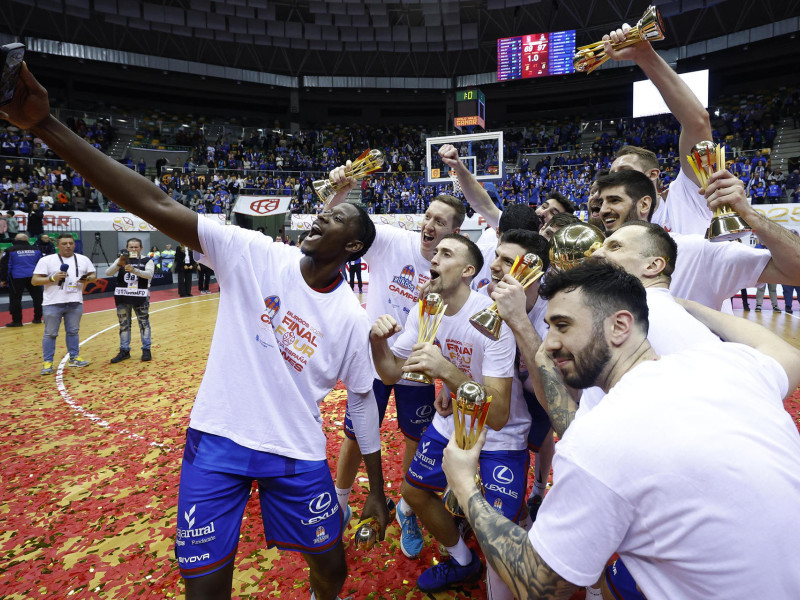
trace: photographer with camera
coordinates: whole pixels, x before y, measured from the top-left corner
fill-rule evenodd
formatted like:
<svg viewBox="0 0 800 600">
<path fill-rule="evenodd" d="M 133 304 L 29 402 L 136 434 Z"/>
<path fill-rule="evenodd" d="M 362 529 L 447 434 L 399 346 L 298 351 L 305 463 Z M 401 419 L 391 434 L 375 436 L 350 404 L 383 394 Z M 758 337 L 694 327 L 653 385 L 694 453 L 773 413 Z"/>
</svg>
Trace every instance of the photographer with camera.
<svg viewBox="0 0 800 600">
<path fill-rule="evenodd" d="M 149 288 L 155 269 L 154 261 L 147 255 L 142 256 L 142 241 L 137 238 L 130 238 L 126 244 L 126 249 L 122 251 L 116 261 L 109 266 L 105 275 L 111 277 L 116 276 L 116 284 L 114 295 L 119 323 L 120 346 L 119 353 L 109 362 L 115 364 L 130 358 L 131 324 L 132 313 L 135 313 L 139 325 L 142 347 L 141 361 L 151 361 L 151 332 L 149 320 Z"/>
<path fill-rule="evenodd" d="M 79 356 L 79 328 L 83 310 L 83 290 L 85 284 L 96 280 L 96 272 L 91 260 L 83 255 L 75 253 L 75 239 L 71 233 L 61 233 L 57 240 L 57 253 L 42 257 L 36 265 L 31 283 L 36 286 L 44 286 L 43 299 L 43 314 L 45 329 L 42 345 L 43 349 L 43 362 L 42 375 L 52 374 L 57 335 L 63 317 L 66 333 L 66 342 L 70 357 L 67 364 L 71 367 L 85 367 L 90 363 Z"/>
</svg>

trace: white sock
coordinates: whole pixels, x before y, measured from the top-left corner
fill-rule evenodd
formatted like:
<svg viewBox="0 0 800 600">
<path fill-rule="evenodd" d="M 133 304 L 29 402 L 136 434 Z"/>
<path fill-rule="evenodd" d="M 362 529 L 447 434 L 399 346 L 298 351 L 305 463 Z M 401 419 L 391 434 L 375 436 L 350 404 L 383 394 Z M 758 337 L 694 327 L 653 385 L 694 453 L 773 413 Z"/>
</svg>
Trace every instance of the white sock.
<svg viewBox="0 0 800 600">
<path fill-rule="evenodd" d="M 335 487 L 337 497 L 341 510 L 346 512 L 346 508 L 349 501 L 349 497 L 351 493 L 352 486 L 348 488 L 341 488 Z"/>
<path fill-rule="evenodd" d="M 408 504 L 402 496 L 397 506 L 397 510 L 398 510 L 405 516 L 409 516 L 414 515 L 414 511 Z"/>
<path fill-rule="evenodd" d="M 468 565 L 471 561 L 472 557 L 470 549 L 466 544 L 463 539 L 460 538 L 455 546 L 446 548 L 452 559 L 455 559 L 458 564 L 462 566 Z"/>
<path fill-rule="evenodd" d="M 599 587 L 595 587 L 587 586 L 586 589 L 586 600 L 602 600 L 603 596 Z"/>
</svg>

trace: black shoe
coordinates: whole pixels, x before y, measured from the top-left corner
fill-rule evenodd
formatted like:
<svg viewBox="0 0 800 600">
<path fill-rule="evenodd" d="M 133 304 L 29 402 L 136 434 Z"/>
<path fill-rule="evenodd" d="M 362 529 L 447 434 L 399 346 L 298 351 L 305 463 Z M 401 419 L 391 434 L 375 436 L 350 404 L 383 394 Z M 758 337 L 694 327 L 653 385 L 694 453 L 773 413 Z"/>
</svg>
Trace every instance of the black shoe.
<svg viewBox="0 0 800 600">
<path fill-rule="evenodd" d="M 11 322 L 7 324 L 6 323 L 5 327 L 22 327 L 23 325 L 22 323 L 18 322 Z"/>
<path fill-rule="evenodd" d="M 115 364 L 130 358 L 130 351 L 124 350 L 120 350 L 118 354 L 110 360 L 110 363 Z"/>
<path fill-rule="evenodd" d="M 749 311 L 750 309 L 749 305 L 744 305 L 743 308 L 744 311 Z"/>
<path fill-rule="evenodd" d="M 760 312 L 762 311 L 760 310 L 762 310 L 760 306 L 756 306 L 755 311 Z"/>
<path fill-rule="evenodd" d="M 789 314 L 793 314 L 793 309 L 789 308 L 787 308 L 786 307 L 785 312 Z"/>
<path fill-rule="evenodd" d="M 141 361 L 144 362 L 150 361 L 152 359 L 151 352 L 149 349 L 143 349 L 142 352 Z"/>
<path fill-rule="evenodd" d="M 32 324 L 41 324 L 44 322 L 40 319 L 37 319 L 32 321 Z"/>
</svg>

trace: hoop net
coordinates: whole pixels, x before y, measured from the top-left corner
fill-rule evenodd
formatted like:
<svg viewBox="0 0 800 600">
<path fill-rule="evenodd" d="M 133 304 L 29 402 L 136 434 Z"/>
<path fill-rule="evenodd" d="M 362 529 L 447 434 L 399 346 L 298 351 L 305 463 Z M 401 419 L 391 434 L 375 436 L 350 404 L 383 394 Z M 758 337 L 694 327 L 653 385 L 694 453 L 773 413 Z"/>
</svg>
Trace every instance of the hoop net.
<svg viewBox="0 0 800 600">
<path fill-rule="evenodd" d="M 463 195 L 463 191 L 461 185 L 455 172 L 452 168 L 449 172 L 450 180 L 451 178 L 453 196 L 458 197 Z"/>
</svg>

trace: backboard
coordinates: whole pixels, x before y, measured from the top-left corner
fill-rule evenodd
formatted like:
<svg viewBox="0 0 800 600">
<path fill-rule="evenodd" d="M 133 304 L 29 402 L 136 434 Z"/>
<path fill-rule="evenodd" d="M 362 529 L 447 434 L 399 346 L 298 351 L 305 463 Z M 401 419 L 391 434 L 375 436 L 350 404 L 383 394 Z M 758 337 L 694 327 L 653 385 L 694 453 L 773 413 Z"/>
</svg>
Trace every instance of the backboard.
<svg viewBox="0 0 800 600">
<path fill-rule="evenodd" d="M 443 163 L 438 153 L 439 149 L 445 144 L 451 144 L 457 148 L 461 159 L 478 181 L 498 181 L 503 179 L 504 175 L 503 150 L 503 131 L 496 131 L 450 136 L 430 137 L 426 139 L 426 159 L 425 172 L 426 182 L 430 184 L 449 184 L 451 180 L 449 172 L 450 168 Z"/>
</svg>

